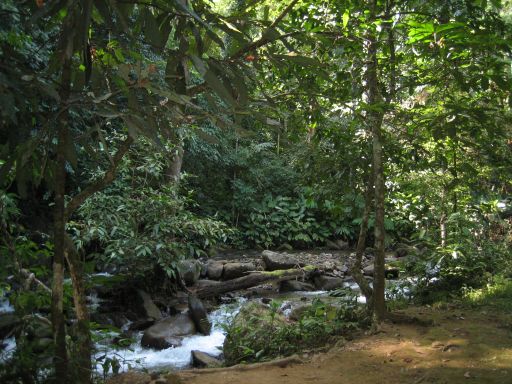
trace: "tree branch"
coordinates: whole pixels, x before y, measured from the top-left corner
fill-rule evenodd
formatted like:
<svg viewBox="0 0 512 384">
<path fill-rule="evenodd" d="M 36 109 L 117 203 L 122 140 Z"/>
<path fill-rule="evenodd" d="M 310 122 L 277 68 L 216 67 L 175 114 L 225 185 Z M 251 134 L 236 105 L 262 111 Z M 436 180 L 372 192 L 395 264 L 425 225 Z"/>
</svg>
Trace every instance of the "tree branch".
<svg viewBox="0 0 512 384">
<path fill-rule="evenodd" d="M 81 192 L 73 197 L 66 207 L 65 212 L 65 217 L 67 221 L 72 213 L 90 196 L 104 188 L 113 181 L 117 171 L 117 169 L 121 161 L 133 142 L 133 137 L 128 136 L 121 146 L 112 158 L 112 162 L 110 168 L 105 173 L 103 177 L 87 187 Z"/>
<path fill-rule="evenodd" d="M 235 52 L 230 58 L 230 60 L 234 60 L 240 58 L 246 53 L 254 50 L 266 44 L 272 40 L 267 37 L 265 32 L 259 39 Z M 267 31 L 272 29 L 276 27 L 278 23 L 282 21 L 282 20 L 292 9 L 299 0 L 293 0 L 283 11 L 272 23 L 267 29 Z"/>
</svg>

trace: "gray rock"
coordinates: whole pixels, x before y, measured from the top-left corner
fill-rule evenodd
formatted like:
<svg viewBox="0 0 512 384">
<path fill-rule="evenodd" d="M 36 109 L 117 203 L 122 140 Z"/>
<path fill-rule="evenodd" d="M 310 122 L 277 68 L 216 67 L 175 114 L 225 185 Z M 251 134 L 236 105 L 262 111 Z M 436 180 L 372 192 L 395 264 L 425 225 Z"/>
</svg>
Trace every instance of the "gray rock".
<svg viewBox="0 0 512 384">
<path fill-rule="evenodd" d="M 194 285 L 197 281 L 199 279 L 202 267 L 200 262 L 197 260 L 193 260 L 187 259 L 189 260 L 183 260 L 179 262 L 177 267 L 180 276 L 183 280 L 187 286 Z"/>
<path fill-rule="evenodd" d="M 373 276 L 374 272 L 374 266 L 375 265 L 371 264 L 363 268 L 363 274 L 369 276 Z"/>
<path fill-rule="evenodd" d="M 339 249 L 341 250 L 345 250 L 349 248 L 349 243 L 346 241 L 339 239 L 340 240 L 336 240 L 336 244 L 337 244 Z"/>
<path fill-rule="evenodd" d="M 224 263 L 219 261 L 209 261 L 207 265 L 207 275 L 208 279 L 215 280 L 219 280 L 221 279 L 224 268 Z"/>
<path fill-rule="evenodd" d="M 296 280 L 286 280 L 281 282 L 279 288 L 279 292 L 283 292 L 304 291 L 314 291 L 315 287 L 311 284 L 309 283 Z"/>
<path fill-rule="evenodd" d="M 332 240 L 326 240 L 326 246 L 328 249 L 335 250 L 345 250 L 349 248 L 349 246 L 348 242 L 345 241 L 340 239 L 341 240 L 330 241 Z"/>
<path fill-rule="evenodd" d="M 147 317 L 154 318 L 152 319 L 158 320 L 162 319 L 162 315 L 160 310 L 159 309 L 155 304 L 151 298 L 149 294 L 144 291 L 139 289 L 137 292 L 138 295 L 142 301 L 142 306 L 145 313 L 143 314 Z"/>
<path fill-rule="evenodd" d="M 256 266 L 252 263 L 228 263 L 224 265 L 223 279 L 229 280 L 244 276 L 250 271 L 254 271 Z"/>
<path fill-rule="evenodd" d="M 220 367 L 223 363 L 218 359 L 206 353 L 200 351 L 194 350 L 191 352 L 192 356 L 192 364 L 194 367 L 201 368 L 211 368 Z"/>
<path fill-rule="evenodd" d="M 201 300 L 194 296 L 190 295 L 188 298 L 189 314 L 198 330 L 205 335 L 209 335 L 211 330 L 211 324 L 208 319 L 206 310 Z"/>
<path fill-rule="evenodd" d="M 262 252 L 262 258 L 265 266 L 265 270 L 270 271 L 293 268 L 301 265 L 298 260 L 294 258 L 289 255 L 283 254 L 278 253 L 267 250 Z"/>
<path fill-rule="evenodd" d="M 207 277 L 208 265 L 204 263 L 201 263 L 200 278 L 205 278 Z"/>
<path fill-rule="evenodd" d="M 196 332 L 195 324 L 189 316 L 185 314 L 180 314 L 175 316 L 166 318 L 156 323 L 145 331 L 142 338 L 141 343 L 142 346 L 156 349 L 164 349 L 175 346 L 181 345 L 182 336 L 193 334 Z"/>
<path fill-rule="evenodd" d="M 148 319 L 144 319 L 138 320 L 130 324 L 129 329 L 131 331 L 138 331 L 146 329 L 153 325 L 156 321 L 154 319 L 146 318 Z"/>
<path fill-rule="evenodd" d="M 344 279 L 336 277 L 333 277 L 322 275 L 314 277 L 314 284 L 317 289 L 321 290 L 325 290 L 327 291 L 332 290 L 343 287 Z"/>
<path fill-rule="evenodd" d="M 386 278 L 398 278 L 399 273 L 399 269 L 398 268 L 387 265 L 385 265 L 385 274 Z M 374 266 L 375 265 L 371 264 L 363 268 L 363 273 L 364 275 L 373 277 L 374 273 Z"/>
</svg>

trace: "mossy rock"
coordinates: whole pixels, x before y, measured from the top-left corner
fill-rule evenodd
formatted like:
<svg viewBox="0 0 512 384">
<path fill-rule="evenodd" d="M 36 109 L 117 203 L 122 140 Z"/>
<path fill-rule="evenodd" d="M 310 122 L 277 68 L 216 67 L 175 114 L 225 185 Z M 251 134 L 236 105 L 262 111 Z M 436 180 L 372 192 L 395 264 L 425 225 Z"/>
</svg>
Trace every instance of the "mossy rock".
<svg viewBox="0 0 512 384">
<path fill-rule="evenodd" d="M 260 354 L 264 352 L 269 341 L 268 339 L 272 334 L 271 330 L 286 324 L 286 319 L 281 314 L 273 312 L 269 307 L 259 303 L 249 303 L 240 310 L 229 327 L 227 335 L 225 339 L 223 348 L 226 365 L 231 365 L 243 362 L 255 361 Z"/>
</svg>

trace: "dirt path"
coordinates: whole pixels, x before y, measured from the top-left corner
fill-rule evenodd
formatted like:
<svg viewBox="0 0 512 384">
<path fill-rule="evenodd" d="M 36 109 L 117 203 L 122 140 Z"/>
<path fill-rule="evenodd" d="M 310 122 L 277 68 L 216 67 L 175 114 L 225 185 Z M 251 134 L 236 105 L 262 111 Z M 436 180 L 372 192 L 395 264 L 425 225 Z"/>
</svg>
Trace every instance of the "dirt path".
<svg viewBox="0 0 512 384">
<path fill-rule="evenodd" d="M 512 316 L 485 312 L 478 312 L 456 309 L 436 310 L 422 308 L 408 310 L 404 312 L 426 320 L 434 320 L 433 326 L 383 324 L 382 331 L 376 334 L 362 337 L 322 354 L 317 354 L 312 357 L 306 356 L 305 363 L 290 365 L 283 368 L 275 366 L 260 366 L 253 369 L 222 369 L 202 373 L 196 370 L 184 371 L 179 374 L 184 384 L 294 384 L 303 383 L 326 384 L 411 384 L 428 383 L 451 384 L 461 383 L 512 384 Z"/>
</svg>

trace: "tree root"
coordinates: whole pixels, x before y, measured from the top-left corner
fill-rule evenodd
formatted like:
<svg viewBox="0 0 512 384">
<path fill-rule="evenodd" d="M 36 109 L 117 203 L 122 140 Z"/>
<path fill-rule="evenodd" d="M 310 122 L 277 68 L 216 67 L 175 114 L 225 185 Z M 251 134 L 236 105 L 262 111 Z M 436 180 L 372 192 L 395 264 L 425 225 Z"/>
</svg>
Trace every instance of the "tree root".
<svg viewBox="0 0 512 384">
<path fill-rule="evenodd" d="M 233 366 L 221 368 L 213 368 L 199 369 L 185 370 L 180 372 L 180 375 L 190 375 L 201 374 L 216 373 L 224 371 L 235 371 L 239 372 L 262 368 L 263 367 L 275 367 L 284 368 L 289 365 L 296 364 L 303 364 L 304 360 L 297 355 L 293 355 L 288 357 L 287 357 L 266 362 L 250 364 L 238 364 Z"/>
</svg>

